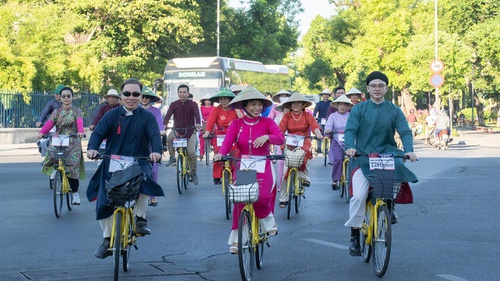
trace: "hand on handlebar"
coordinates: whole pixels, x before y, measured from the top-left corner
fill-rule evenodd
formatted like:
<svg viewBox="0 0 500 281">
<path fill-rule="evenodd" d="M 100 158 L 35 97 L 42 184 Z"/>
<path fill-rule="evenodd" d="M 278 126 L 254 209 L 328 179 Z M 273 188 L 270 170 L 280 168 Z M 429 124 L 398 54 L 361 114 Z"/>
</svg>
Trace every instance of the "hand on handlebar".
<svg viewBox="0 0 500 281">
<path fill-rule="evenodd" d="M 413 162 L 417 161 L 417 157 L 415 153 L 413 152 L 412 152 L 405 153 L 405 156 L 408 156 L 410 161 Z"/>
<path fill-rule="evenodd" d="M 356 154 L 357 153 L 356 149 L 352 148 L 348 149 L 345 152 L 346 155 L 350 157 L 354 157 Z"/>
<path fill-rule="evenodd" d="M 92 160 L 96 161 L 98 160 L 97 157 L 99 154 L 100 153 L 96 150 L 87 150 L 87 157 Z"/>
<path fill-rule="evenodd" d="M 152 152 L 149 156 L 150 160 L 154 163 L 156 163 L 160 162 L 161 158 L 161 154 L 153 152 L 153 154 Z"/>
<path fill-rule="evenodd" d="M 220 161 L 222 157 L 222 155 L 220 154 L 215 154 L 213 159 L 214 163 L 216 161 Z"/>
</svg>

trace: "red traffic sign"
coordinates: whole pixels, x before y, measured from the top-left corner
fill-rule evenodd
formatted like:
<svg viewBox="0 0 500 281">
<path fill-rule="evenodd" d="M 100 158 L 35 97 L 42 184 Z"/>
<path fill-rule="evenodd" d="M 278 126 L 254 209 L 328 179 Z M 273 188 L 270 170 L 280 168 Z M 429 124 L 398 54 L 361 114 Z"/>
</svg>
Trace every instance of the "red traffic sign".
<svg viewBox="0 0 500 281">
<path fill-rule="evenodd" d="M 433 87 L 437 88 L 441 87 L 444 83 L 444 77 L 440 74 L 434 74 L 432 75 L 431 76 L 429 82 Z"/>
<path fill-rule="evenodd" d="M 444 63 L 440 60 L 436 59 L 432 61 L 430 65 L 430 69 L 435 73 L 437 73 L 441 72 L 444 68 Z"/>
</svg>

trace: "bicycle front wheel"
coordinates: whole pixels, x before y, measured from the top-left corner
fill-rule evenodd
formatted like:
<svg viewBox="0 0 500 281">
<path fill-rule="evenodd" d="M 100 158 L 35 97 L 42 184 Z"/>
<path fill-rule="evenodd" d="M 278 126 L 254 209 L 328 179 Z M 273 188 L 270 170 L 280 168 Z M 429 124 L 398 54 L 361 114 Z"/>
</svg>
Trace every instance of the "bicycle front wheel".
<svg viewBox="0 0 500 281">
<path fill-rule="evenodd" d="M 229 193 L 229 189 L 228 191 L 229 185 L 229 179 L 230 175 L 229 171 L 225 170 L 224 169 L 223 174 L 222 189 L 225 201 L 225 207 L 226 219 L 230 220 L 231 208 L 231 203 Z"/>
<path fill-rule="evenodd" d="M 362 224 L 362 228 L 360 230 L 360 242 L 362 258 L 363 258 L 364 262 L 368 263 L 370 260 L 372 252 L 372 246 L 373 234 L 372 232 L 370 236 L 369 231 L 373 231 L 369 226 L 371 218 L 371 203 L 367 203 L 367 205 L 365 209 L 365 215 L 364 220 Z M 367 242 L 367 235 L 368 237 L 369 235 L 371 240 Z"/>
<path fill-rule="evenodd" d="M 183 173 L 182 158 L 183 158 L 179 153 L 177 160 L 176 170 L 177 184 L 179 194 L 182 194 L 184 189 L 184 177 Z"/>
<path fill-rule="evenodd" d="M 210 139 L 208 138 L 206 139 L 205 140 L 205 159 L 206 165 L 209 165 L 210 146 Z"/>
<path fill-rule="evenodd" d="M 295 186 L 295 180 L 297 175 L 295 170 L 291 170 L 293 171 L 290 171 L 288 179 L 288 195 L 287 214 L 287 219 L 290 219 L 291 217 L 291 206 L 294 198 Z"/>
<path fill-rule="evenodd" d="M 390 257 L 391 247 L 391 217 L 388 209 L 385 205 L 378 208 L 377 211 L 376 231 L 374 232 L 373 243 L 373 264 L 375 272 L 378 277 L 383 277 L 388 267 Z"/>
<path fill-rule="evenodd" d="M 238 253 L 240 272 L 242 280 L 251 280 L 253 273 L 254 253 L 254 249 L 252 243 L 253 238 L 252 227 L 252 221 L 250 213 L 246 210 L 243 210 L 239 217 L 238 226 Z"/>
<path fill-rule="evenodd" d="M 55 176 L 53 180 L 53 193 L 54 207 L 55 215 L 58 219 L 61 216 L 63 203 L 64 196 L 62 190 L 62 175 L 61 171 L 57 170 Z"/>
<path fill-rule="evenodd" d="M 342 189 L 343 194 L 345 202 L 348 203 L 349 203 L 350 199 L 349 192 L 349 186 L 350 172 L 349 163 L 347 163 L 346 167 L 344 183 Z"/>
<path fill-rule="evenodd" d="M 121 231 L 122 217 L 123 216 L 122 212 L 116 212 L 115 220 L 114 239 L 114 244 L 112 245 L 113 249 L 114 267 L 114 281 L 118 281 L 119 275 L 120 260 L 120 256 L 122 251 L 122 239 L 121 241 L 122 235 Z"/>
<path fill-rule="evenodd" d="M 131 250 L 131 247 L 134 242 L 135 236 L 132 223 L 133 218 L 134 219 L 133 215 L 129 215 L 128 224 L 126 236 L 125 234 L 123 238 L 128 240 L 122 242 L 123 246 L 122 252 L 123 258 L 123 269 L 126 273 L 129 269 L 130 263 L 129 259 Z"/>
<path fill-rule="evenodd" d="M 327 164 L 329 148 L 328 142 L 328 138 L 326 138 L 322 141 L 324 141 L 324 166 L 328 165 Z"/>
</svg>

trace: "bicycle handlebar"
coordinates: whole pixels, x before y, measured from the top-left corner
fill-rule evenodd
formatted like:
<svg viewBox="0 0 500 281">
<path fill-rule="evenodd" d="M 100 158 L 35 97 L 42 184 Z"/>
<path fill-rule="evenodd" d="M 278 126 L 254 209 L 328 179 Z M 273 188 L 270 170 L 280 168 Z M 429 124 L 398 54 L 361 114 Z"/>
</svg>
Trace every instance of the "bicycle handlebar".
<svg viewBox="0 0 500 281">
<path fill-rule="evenodd" d="M 232 161 L 237 162 L 242 160 L 241 158 L 237 158 L 229 155 L 223 155 L 220 160 L 215 161 L 215 160 L 212 162 L 230 161 Z M 266 157 L 266 159 L 273 160 L 281 160 L 285 159 L 285 156 L 283 155 L 269 155 L 264 157 Z"/>
<path fill-rule="evenodd" d="M 394 158 L 401 158 L 405 160 L 409 160 L 410 158 L 409 156 L 405 155 L 393 155 Z M 352 157 L 368 156 L 371 154 L 365 153 L 360 153 L 356 152 L 356 154 Z M 344 155 L 349 157 L 349 156 L 344 153 Z M 418 159 L 415 160 L 418 161 Z"/>
<path fill-rule="evenodd" d="M 161 161 L 157 162 L 153 162 L 149 157 L 140 157 L 130 156 L 133 158 L 137 161 L 146 161 L 152 163 L 157 163 L 161 164 Z M 97 156 L 93 158 L 88 158 L 92 160 L 98 159 L 96 160 L 101 160 L 107 158 L 111 159 L 111 156 L 109 155 L 103 154 L 97 155 Z"/>
</svg>

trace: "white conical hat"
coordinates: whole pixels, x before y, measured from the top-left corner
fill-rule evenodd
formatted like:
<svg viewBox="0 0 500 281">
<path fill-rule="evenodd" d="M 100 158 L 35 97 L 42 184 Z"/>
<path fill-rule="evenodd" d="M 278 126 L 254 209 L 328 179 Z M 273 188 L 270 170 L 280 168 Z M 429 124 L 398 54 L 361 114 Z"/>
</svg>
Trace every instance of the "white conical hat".
<svg viewBox="0 0 500 281">
<path fill-rule="evenodd" d="M 345 94 L 348 96 L 352 94 L 362 94 L 362 92 L 356 88 L 352 87 L 354 88 L 352 88 Z"/>
<path fill-rule="evenodd" d="M 324 89 L 320 94 L 321 95 L 325 94 L 330 95 L 333 93 L 328 89 Z"/>
<path fill-rule="evenodd" d="M 334 100 L 333 102 L 336 103 L 344 103 L 353 105 L 352 104 L 352 103 L 350 99 L 345 95 L 341 95 L 341 96 Z"/>
<path fill-rule="evenodd" d="M 288 91 L 283 89 L 282 89 L 273 96 L 272 99 L 273 102 L 280 103 L 279 98 L 280 95 L 283 94 L 288 95 L 289 97 L 293 94 Z"/>
<path fill-rule="evenodd" d="M 292 102 L 294 102 L 299 101 L 304 103 L 305 107 L 308 107 L 314 104 L 305 97 L 299 93 L 297 92 L 295 92 L 291 97 L 282 103 L 282 107 L 290 107 Z"/>
<path fill-rule="evenodd" d="M 248 100 L 261 100 L 265 109 L 273 104 L 273 102 L 257 90 L 250 86 L 248 86 L 240 92 L 229 104 L 229 105 L 234 107 L 237 108 L 243 108 L 242 102 Z"/>
</svg>

